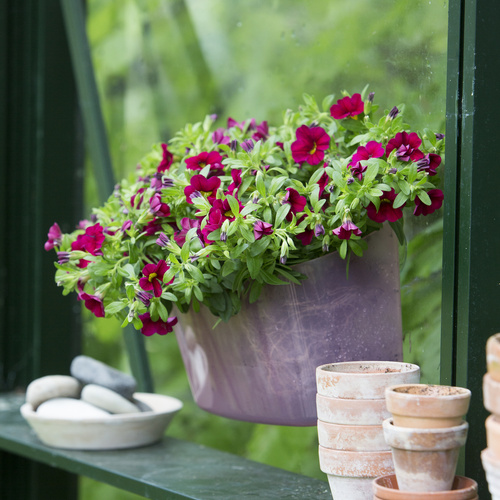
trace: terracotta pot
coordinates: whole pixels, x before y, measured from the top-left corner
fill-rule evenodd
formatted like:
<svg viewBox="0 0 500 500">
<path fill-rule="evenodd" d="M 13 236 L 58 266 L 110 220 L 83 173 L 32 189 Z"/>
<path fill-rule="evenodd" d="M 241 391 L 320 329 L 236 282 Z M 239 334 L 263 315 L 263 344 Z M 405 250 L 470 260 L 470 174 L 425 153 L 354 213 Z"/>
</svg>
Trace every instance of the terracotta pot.
<svg viewBox="0 0 500 500">
<path fill-rule="evenodd" d="M 318 431 L 319 445 L 324 447 L 338 450 L 353 451 L 390 451 L 389 447 L 385 442 L 383 430 L 381 425 L 372 425 L 368 426 L 362 425 L 341 425 L 329 423 L 318 420 Z"/>
<path fill-rule="evenodd" d="M 332 495 L 335 500 L 339 499 L 344 500 L 365 500 L 372 497 L 372 481 L 378 476 L 390 474 L 394 472 L 392 461 L 391 452 L 389 451 L 356 452 L 352 451 L 342 451 L 330 449 L 319 446 L 319 453 L 320 469 L 327 474 Z"/>
<path fill-rule="evenodd" d="M 422 384 L 406 384 L 386 388 L 386 399 L 387 409 L 392 415 L 396 426 L 415 428 L 446 428 L 460 425 L 468 410 L 471 393 L 467 388 Z"/>
<path fill-rule="evenodd" d="M 500 460 L 500 419 L 494 415 L 490 415 L 486 420 L 485 424 L 486 430 L 487 446 L 491 453 L 496 459 Z"/>
<path fill-rule="evenodd" d="M 420 368 L 416 365 L 407 363 L 380 361 L 331 363 L 317 367 L 316 372 L 317 394 L 333 398 L 354 399 L 385 399 L 385 390 L 388 386 L 409 383 L 418 383 L 420 376 Z"/>
<path fill-rule="evenodd" d="M 495 456 L 489 448 L 485 448 L 481 453 L 481 458 L 483 467 L 485 471 L 486 477 L 488 484 L 489 491 L 491 494 L 492 500 L 500 500 L 500 460 L 495 457 Z"/>
<path fill-rule="evenodd" d="M 455 476 L 451 490 L 439 492 L 411 492 L 399 490 L 396 474 L 376 478 L 373 483 L 374 500 L 425 500 L 429 499 L 434 500 L 478 500 L 478 495 L 477 491 L 478 487 L 476 482 L 472 479 L 460 476 Z"/>
<path fill-rule="evenodd" d="M 491 377 L 495 380 L 500 382 L 500 332 L 488 338 L 486 345 L 486 352 L 487 370 Z"/>
<path fill-rule="evenodd" d="M 500 382 L 494 379 L 493 378 L 490 373 L 486 373 L 483 378 L 483 403 L 485 408 L 490 412 L 496 415 L 500 416 Z"/>
<path fill-rule="evenodd" d="M 466 442 L 468 427 L 468 423 L 464 422 L 459 426 L 447 428 L 432 428 L 428 429 L 401 427 L 394 425 L 392 419 L 388 419 L 383 422 L 385 440 L 392 450 L 395 471 L 401 490 L 419 492 L 443 491 L 450 490 L 452 486 L 460 449 Z"/>
<path fill-rule="evenodd" d="M 387 410 L 385 400 L 383 399 L 367 399 L 359 400 L 351 399 L 331 398 L 317 394 L 316 399 L 318 419 L 325 422 L 337 424 L 356 425 L 381 425 L 383 421 L 391 416 Z"/>
<path fill-rule="evenodd" d="M 299 285 L 273 286 L 264 287 L 260 298 L 254 305 L 243 301 L 242 310 L 227 323 L 222 322 L 213 328 L 217 320 L 203 305 L 200 313 L 180 314 L 175 331 L 195 401 L 202 409 L 230 418 L 270 424 L 302 426 L 315 426 L 317 421 L 315 370 L 317 366 L 334 361 L 349 361 L 365 359 L 368 352 L 374 360 L 387 359 L 397 361 L 402 359 L 402 336 L 399 281 L 399 260 L 397 238 L 388 225 L 382 230 L 369 236 L 369 247 L 362 258 L 351 257 L 348 279 L 346 275 L 346 263 L 335 253 L 299 265 L 294 268 L 309 277 Z M 350 306 L 360 303 L 363 307 L 355 308 Z"/>
</svg>

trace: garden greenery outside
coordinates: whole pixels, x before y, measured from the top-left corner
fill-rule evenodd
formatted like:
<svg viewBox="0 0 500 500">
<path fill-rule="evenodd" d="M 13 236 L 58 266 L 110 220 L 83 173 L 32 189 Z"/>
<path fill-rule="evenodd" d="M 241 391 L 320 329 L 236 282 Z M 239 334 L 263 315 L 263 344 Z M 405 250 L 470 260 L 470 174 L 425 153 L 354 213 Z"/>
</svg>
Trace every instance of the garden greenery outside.
<svg viewBox="0 0 500 500">
<path fill-rule="evenodd" d="M 116 179 L 128 174 L 156 142 L 165 142 L 187 122 L 196 122 L 215 112 L 223 124 L 228 116 L 240 121 L 252 118 L 277 122 L 285 108 L 296 108 L 302 101 L 303 92 L 320 99 L 334 92 L 339 99 L 342 91 L 359 92 L 368 84 L 382 110 L 405 104 L 404 115 L 420 129 L 427 127 L 444 133 L 446 73 L 447 0 L 352 0 L 348 3 L 341 0 L 230 0 L 87 0 L 87 26 Z M 156 336 L 145 339 L 158 392 L 180 398 L 185 405 L 167 430 L 168 434 L 326 481 L 318 465 L 316 427 L 292 428 L 239 422 L 208 414 L 194 404 L 174 334 Z M 442 212 L 418 218 L 405 227 L 409 245 L 401 249 L 401 275 L 405 360 L 421 365 L 423 382 L 439 383 L 442 227 Z M 125 371 L 129 370 L 118 322 L 94 318 L 84 310 L 84 353 Z M 132 499 L 138 496 L 81 478 L 81 498 Z M 99 204 L 91 170 L 88 164 L 85 180 L 87 212 Z"/>
</svg>

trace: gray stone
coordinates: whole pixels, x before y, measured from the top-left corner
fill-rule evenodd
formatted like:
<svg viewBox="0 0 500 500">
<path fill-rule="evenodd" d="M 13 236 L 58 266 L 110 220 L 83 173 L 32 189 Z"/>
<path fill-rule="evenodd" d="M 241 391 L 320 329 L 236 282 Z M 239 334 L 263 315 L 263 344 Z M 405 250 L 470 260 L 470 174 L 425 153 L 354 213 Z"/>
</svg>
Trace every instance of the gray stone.
<svg viewBox="0 0 500 500">
<path fill-rule="evenodd" d="M 139 413 L 140 409 L 133 403 L 116 392 L 105 387 L 94 384 L 88 384 L 83 389 L 81 395 L 81 399 L 99 408 L 101 408 L 113 414 L 118 414 Z"/>
<path fill-rule="evenodd" d="M 142 401 L 139 400 L 134 398 L 133 401 L 134 404 L 139 408 L 141 412 L 144 412 L 153 411 L 151 407 L 147 404 Z"/>
<path fill-rule="evenodd" d="M 29 384 L 26 391 L 26 402 L 31 404 L 34 410 L 36 410 L 40 404 L 48 400 L 59 397 L 72 398 L 80 398 L 81 385 L 77 379 L 73 377 L 62 375 L 50 375 L 36 379 Z"/>
<path fill-rule="evenodd" d="M 136 380 L 130 375 L 115 369 L 99 361 L 87 356 L 81 355 L 74 358 L 71 364 L 70 371 L 71 375 L 77 379 L 83 384 L 94 384 L 106 387 L 118 393 L 127 399 L 131 399 L 136 389 Z"/>
<path fill-rule="evenodd" d="M 54 398 L 42 403 L 37 410 L 37 415 L 49 418 L 72 420 L 78 420 L 92 418 L 111 418 L 111 414 L 86 402 L 78 399 L 66 398 Z"/>
</svg>

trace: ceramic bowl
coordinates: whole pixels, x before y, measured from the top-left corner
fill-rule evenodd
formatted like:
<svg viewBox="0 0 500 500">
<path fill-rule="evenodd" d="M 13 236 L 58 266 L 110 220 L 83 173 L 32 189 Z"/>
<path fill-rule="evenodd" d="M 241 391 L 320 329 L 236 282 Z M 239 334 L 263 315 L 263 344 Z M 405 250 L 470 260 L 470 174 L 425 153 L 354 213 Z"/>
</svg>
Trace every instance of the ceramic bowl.
<svg viewBox="0 0 500 500">
<path fill-rule="evenodd" d="M 175 398 L 158 394 L 142 393 L 135 393 L 134 398 L 148 405 L 152 410 L 138 413 L 110 415 L 109 417 L 72 419 L 55 418 L 37 415 L 30 403 L 25 403 L 20 410 L 22 415 L 28 422 L 40 440 L 46 445 L 57 448 L 81 450 L 106 450 L 132 448 L 152 444 L 161 440 L 168 425 L 173 417 L 183 406 L 182 402 Z"/>
</svg>

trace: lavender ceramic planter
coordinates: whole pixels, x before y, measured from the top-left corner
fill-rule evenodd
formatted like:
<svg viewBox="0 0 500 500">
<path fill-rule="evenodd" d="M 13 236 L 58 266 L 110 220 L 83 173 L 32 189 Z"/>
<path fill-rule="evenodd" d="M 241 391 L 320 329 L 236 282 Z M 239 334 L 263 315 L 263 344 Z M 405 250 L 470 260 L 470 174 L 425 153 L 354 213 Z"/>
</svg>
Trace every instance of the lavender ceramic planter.
<svg viewBox="0 0 500 500">
<path fill-rule="evenodd" d="M 362 360 L 402 361 L 402 338 L 398 249 L 397 239 L 389 226 L 369 237 L 369 249 L 362 258 L 351 257 L 348 279 L 346 275 L 346 264 L 336 253 L 298 265 L 297 269 L 309 278 L 298 285 L 266 287 L 257 303 L 244 305 L 238 315 L 212 329 L 217 319 L 205 308 L 197 314 L 180 315 L 176 334 L 189 379 L 194 399 L 200 407 L 210 412 L 233 419 L 279 425 L 312 426 L 317 424 L 315 371 L 317 366 L 328 363 Z"/>
</svg>

